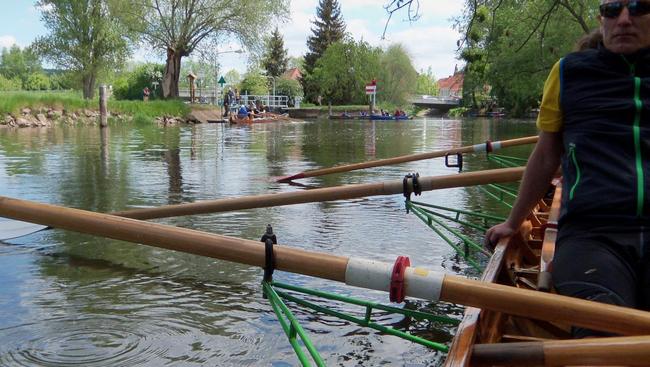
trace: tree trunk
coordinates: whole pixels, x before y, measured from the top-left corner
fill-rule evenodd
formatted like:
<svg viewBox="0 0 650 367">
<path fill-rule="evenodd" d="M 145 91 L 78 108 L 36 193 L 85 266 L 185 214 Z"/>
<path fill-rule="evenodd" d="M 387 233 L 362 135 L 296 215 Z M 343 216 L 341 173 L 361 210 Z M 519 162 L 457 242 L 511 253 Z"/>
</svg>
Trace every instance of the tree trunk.
<svg viewBox="0 0 650 367">
<path fill-rule="evenodd" d="M 179 96 L 178 85 L 180 74 L 181 63 L 182 53 L 175 50 L 171 48 L 167 48 L 167 56 L 165 70 L 165 74 L 163 78 L 162 84 L 163 98 L 173 98 Z"/>
<path fill-rule="evenodd" d="M 91 99 L 94 97 L 95 79 L 95 74 L 91 72 L 86 74 L 82 76 L 83 90 L 83 98 L 86 99 Z"/>
</svg>

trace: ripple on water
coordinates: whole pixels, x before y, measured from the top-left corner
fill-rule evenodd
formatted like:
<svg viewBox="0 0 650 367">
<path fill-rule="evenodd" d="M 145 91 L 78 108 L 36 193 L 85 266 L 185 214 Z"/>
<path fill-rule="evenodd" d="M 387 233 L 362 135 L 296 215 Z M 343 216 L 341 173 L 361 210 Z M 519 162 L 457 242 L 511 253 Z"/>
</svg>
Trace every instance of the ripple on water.
<svg viewBox="0 0 650 367">
<path fill-rule="evenodd" d="M 42 320 L 48 325 L 46 329 L 42 328 L 40 323 L 25 324 L 2 330 L 4 342 L 0 346 L 0 365 L 25 366 L 58 366 L 62 365 L 107 366 L 140 364 L 163 356 L 168 353 L 165 345 L 154 340 L 164 335 L 170 337 L 185 332 L 182 329 L 165 324 L 157 325 L 148 324 L 140 328 L 133 328 L 133 320 L 123 316 L 107 315 L 85 315 L 81 317 L 70 317 Z"/>
</svg>

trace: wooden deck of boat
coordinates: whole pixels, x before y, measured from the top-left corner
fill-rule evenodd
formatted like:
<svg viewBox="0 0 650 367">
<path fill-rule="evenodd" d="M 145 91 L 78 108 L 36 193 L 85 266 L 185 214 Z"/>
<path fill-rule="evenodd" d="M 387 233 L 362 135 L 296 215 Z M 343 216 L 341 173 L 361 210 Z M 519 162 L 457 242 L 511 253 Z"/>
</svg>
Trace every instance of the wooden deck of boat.
<svg viewBox="0 0 650 367">
<path fill-rule="evenodd" d="M 527 289 L 546 289 L 551 287 L 544 282 L 550 281 L 549 266 L 553 256 L 556 230 L 561 198 L 561 187 L 558 183 L 552 200 L 548 199 L 541 201 L 536 211 L 532 213 L 520 232 L 508 241 L 500 241 L 482 276 L 483 281 L 509 285 Z M 450 367 L 472 366 L 472 351 L 475 344 L 516 342 L 552 339 L 566 339 L 570 337 L 568 326 L 507 315 L 502 313 L 470 307 L 466 311 L 447 356 L 445 366 Z M 543 275 L 539 276 L 541 270 Z"/>
</svg>

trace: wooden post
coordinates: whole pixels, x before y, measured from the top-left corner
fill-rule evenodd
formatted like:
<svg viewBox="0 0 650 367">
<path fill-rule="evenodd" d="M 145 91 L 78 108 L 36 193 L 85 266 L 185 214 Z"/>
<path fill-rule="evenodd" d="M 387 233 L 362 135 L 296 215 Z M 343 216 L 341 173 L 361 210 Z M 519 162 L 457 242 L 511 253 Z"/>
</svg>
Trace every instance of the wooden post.
<svg viewBox="0 0 650 367">
<path fill-rule="evenodd" d="M 100 127 L 102 128 L 107 127 L 107 113 L 108 115 L 107 106 L 107 86 L 105 85 L 101 85 L 99 89 L 99 99 L 100 121 Z"/>
</svg>

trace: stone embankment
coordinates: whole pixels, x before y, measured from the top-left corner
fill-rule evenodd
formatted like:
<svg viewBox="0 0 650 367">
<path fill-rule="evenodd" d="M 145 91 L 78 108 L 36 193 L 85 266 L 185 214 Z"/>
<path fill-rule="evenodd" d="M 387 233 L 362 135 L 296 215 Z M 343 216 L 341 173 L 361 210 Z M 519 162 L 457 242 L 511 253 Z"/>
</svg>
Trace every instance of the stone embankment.
<svg viewBox="0 0 650 367">
<path fill-rule="evenodd" d="M 98 125 L 100 121 L 100 116 L 99 111 L 86 109 L 75 111 L 68 111 L 64 109 L 42 108 L 35 109 L 23 108 L 19 114 L 6 114 L 4 118 L 0 117 L 0 128 L 5 127 L 14 127 L 18 128 L 31 127 L 49 127 L 59 125 L 66 125 L 70 126 L 83 125 Z M 174 125 L 184 123 L 191 123 L 200 122 L 190 118 L 186 119 L 178 117 L 168 116 L 155 117 L 154 122 L 160 125 Z M 124 114 L 110 114 L 108 117 L 122 121 L 131 121 L 134 117 Z"/>
</svg>

